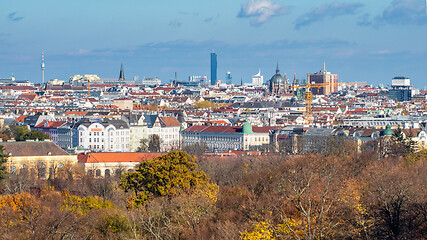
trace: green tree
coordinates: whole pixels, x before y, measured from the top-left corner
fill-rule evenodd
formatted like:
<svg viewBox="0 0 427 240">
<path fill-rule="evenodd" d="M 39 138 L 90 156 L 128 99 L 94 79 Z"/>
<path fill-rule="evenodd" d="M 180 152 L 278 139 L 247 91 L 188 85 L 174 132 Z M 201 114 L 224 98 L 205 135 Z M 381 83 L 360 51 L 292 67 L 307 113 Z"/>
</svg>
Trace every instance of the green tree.
<svg viewBox="0 0 427 240">
<path fill-rule="evenodd" d="M 128 201 L 129 205 L 137 206 L 144 205 L 152 198 L 165 196 L 171 198 L 183 194 L 189 194 L 200 191 L 202 189 L 205 194 L 214 199 L 217 189 L 217 185 L 211 183 L 205 172 L 197 170 L 197 165 L 193 157 L 182 151 L 172 151 L 167 154 L 154 159 L 142 162 L 134 173 L 127 173 L 123 175 L 120 185 L 126 192 L 130 191 L 135 193 Z"/>
<path fill-rule="evenodd" d="M 149 138 L 148 149 L 150 152 L 160 152 L 161 148 L 160 146 L 161 144 L 161 140 L 160 136 L 156 134 L 151 134 Z"/>
<path fill-rule="evenodd" d="M 23 141 L 27 139 L 25 137 L 30 131 L 27 126 L 11 126 L 11 130 L 16 141 Z"/>
<path fill-rule="evenodd" d="M 50 136 L 47 134 L 37 130 L 31 130 L 31 131 L 27 133 L 24 137 L 24 140 L 32 139 L 33 140 L 39 140 L 41 141 L 46 139 L 50 139 Z"/>
<path fill-rule="evenodd" d="M 11 130 L 16 141 L 23 141 L 31 139 L 32 140 L 41 140 L 50 139 L 50 137 L 49 135 L 37 130 L 32 130 L 30 131 L 27 126 L 11 126 Z"/>
<path fill-rule="evenodd" d="M 5 179 L 7 174 L 7 170 L 5 165 L 4 164 L 6 163 L 8 155 L 6 154 L 4 154 L 4 147 L 2 146 L 0 146 L 0 180 Z"/>
</svg>

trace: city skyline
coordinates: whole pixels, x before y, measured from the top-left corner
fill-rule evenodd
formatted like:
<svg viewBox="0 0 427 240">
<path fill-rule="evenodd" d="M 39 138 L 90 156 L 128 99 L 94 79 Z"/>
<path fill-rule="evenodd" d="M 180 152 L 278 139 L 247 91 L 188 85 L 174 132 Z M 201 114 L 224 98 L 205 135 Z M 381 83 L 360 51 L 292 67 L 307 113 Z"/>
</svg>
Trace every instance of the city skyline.
<svg viewBox="0 0 427 240">
<path fill-rule="evenodd" d="M 202 2 L 188 1 L 173 2 L 169 1 L 144 3 L 139 1 L 130 1 L 119 4 L 114 1 L 103 1 L 102 5 L 95 2 L 76 1 L 65 3 L 49 0 L 36 2 L 28 1 L 13 2 L 9 1 L 0 3 L 0 65 L 0 78 L 5 78 L 14 73 L 17 80 L 42 81 L 40 62 L 41 51 L 45 53 L 45 81 L 55 78 L 65 80 L 76 74 L 96 74 L 103 78 L 115 78 L 123 61 L 127 79 L 158 76 L 164 84 L 174 77 L 174 73 L 178 72 L 178 78 L 184 80 L 191 75 L 210 75 L 210 61 L 209 54 L 214 47 L 218 57 L 218 78 L 222 81 L 227 71 L 234 75 L 234 83 L 251 82 L 251 78 L 261 67 L 261 73 L 267 79 L 274 75 L 275 65 L 279 60 L 282 72 L 290 75 L 297 74 L 297 78 L 304 79 L 307 72 L 313 73 L 320 70 L 325 59 L 328 70 L 338 74 L 341 82 L 365 81 L 374 85 L 390 85 L 392 78 L 398 76 L 410 77 L 415 87 L 422 88 L 426 85 L 424 67 L 427 63 L 427 48 L 423 42 L 427 34 L 426 2 L 422 0 L 390 0 L 366 2 L 354 1 L 310 1 L 298 2 L 275 0 L 255 0 Z"/>
</svg>

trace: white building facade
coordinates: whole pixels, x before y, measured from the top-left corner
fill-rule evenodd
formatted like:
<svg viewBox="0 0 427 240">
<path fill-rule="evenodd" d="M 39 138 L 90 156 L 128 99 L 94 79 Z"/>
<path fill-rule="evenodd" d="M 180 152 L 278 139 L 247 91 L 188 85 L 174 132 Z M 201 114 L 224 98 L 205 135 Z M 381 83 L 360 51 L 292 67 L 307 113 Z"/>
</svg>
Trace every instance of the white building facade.
<svg viewBox="0 0 427 240">
<path fill-rule="evenodd" d="M 245 151 L 250 150 L 261 150 L 267 148 L 270 143 L 269 134 L 270 130 L 275 129 L 275 127 L 252 127 L 250 123 L 246 122 L 243 127 L 223 126 L 193 126 L 186 129 L 181 132 L 182 138 L 181 146 L 190 146 L 196 144 L 204 144 L 212 152 L 225 152 L 231 150 Z"/>
<path fill-rule="evenodd" d="M 263 84 L 263 76 L 261 76 L 261 74 L 260 69 L 258 73 L 258 74 L 252 76 L 252 85 L 257 86 L 262 86 Z"/>
<path fill-rule="evenodd" d="M 108 119 L 98 120 L 87 120 L 87 119 L 80 122 L 77 128 L 78 134 L 79 146 L 97 152 L 129 152 L 130 130 L 128 124 L 122 120 L 112 120 Z"/>
<path fill-rule="evenodd" d="M 155 134 L 160 136 L 161 142 L 161 151 L 167 151 L 179 148 L 179 136 L 180 124 L 175 117 L 161 117 L 157 115 L 142 115 L 135 124 L 131 124 L 130 129 L 130 151 L 136 151 L 140 145 L 141 139 L 149 139 L 150 136 Z"/>
</svg>

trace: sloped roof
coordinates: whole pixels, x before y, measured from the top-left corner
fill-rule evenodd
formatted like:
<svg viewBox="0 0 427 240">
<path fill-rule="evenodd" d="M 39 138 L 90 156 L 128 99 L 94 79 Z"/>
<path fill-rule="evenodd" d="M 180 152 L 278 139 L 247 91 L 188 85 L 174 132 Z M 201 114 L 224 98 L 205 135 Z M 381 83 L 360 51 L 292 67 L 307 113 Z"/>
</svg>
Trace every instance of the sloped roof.
<svg viewBox="0 0 427 240">
<path fill-rule="evenodd" d="M 39 124 L 36 126 L 34 127 L 39 128 L 51 128 L 53 129 L 58 128 L 67 123 L 66 121 L 47 121 L 45 120 L 43 121 Z"/>
<path fill-rule="evenodd" d="M 12 121 L 15 122 L 24 122 L 27 116 L 25 115 L 21 115 L 14 120 Z"/>
<path fill-rule="evenodd" d="M 78 160 L 79 163 L 109 163 L 132 162 L 140 162 L 153 159 L 160 156 L 167 154 L 168 153 L 140 153 L 136 152 L 128 153 L 110 153 L 105 152 L 101 153 L 89 153 L 85 155 Z"/>
<path fill-rule="evenodd" d="M 160 121 L 162 122 L 165 127 L 180 126 L 180 124 L 178 120 L 174 117 L 159 117 Z"/>
<path fill-rule="evenodd" d="M 34 142 L 24 141 L 22 142 L 6 142 L 0 143 L 0 145 L 4 147 L 4 154 L 10 154 L 14 157 L 27 156 L 47 156 L 51 155 L 54 156 L 67 155 L 71 155 L 57 145 L 55 143 L 46 141 L 47 142 L 36 141 Z"/>
</svg>

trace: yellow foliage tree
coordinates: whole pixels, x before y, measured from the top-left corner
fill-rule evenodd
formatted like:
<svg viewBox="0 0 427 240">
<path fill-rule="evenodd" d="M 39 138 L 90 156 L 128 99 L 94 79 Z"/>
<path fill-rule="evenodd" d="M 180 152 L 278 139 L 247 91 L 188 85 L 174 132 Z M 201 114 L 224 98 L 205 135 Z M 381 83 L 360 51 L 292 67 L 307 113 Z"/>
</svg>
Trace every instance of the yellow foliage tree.
<svg viewBox="0 0 427 240">
<path fill-rule="evenodd" d="M 207 195 L 209 195 L 212 200 L 216 200 L 216 194 L 218 190 L 218 186 L 210 181 L 209 177 L 202 171 L 197 171 L 197 165 L 192 157 L 185 152 L 181 151 L 172 151 L 167 154 L 154 159 L 142 162 L 134 173 L 128 173 L 123 175 L 120 185 L 127 191 L 134 192 L 134 195 L 129 199 L 128 203 L 137 207 L 146 203 L 150 198 L 167 196 L 169 199 L 183 194 L 192 194 L 201 191 Z"/>
<path fill-rule="evenodd" d="M 266 222 L 257 222 L 252 225 L 252 227 L 248 231 L 241 233 L 241 238 L 244 240 L 267 240 L 274 239 L 273 234 L 273 228 L 270 223 Z"/>
<path fill-rule="evenodd" d="M 78 197 L 79 196 L 70 195 L 66 194 L 64 202 L 62 207 L 61 210 L 65 210 L 69 211 L 74 212 L 80 215 L 85 215 L 88 211 L 100 209 L 109 209 L 115 207 L 112 203 L 108 201 L 104 201 L 104 200 L 96 196 L 94 197 L 90 196 L 82 198 Z"/>
</svg>

